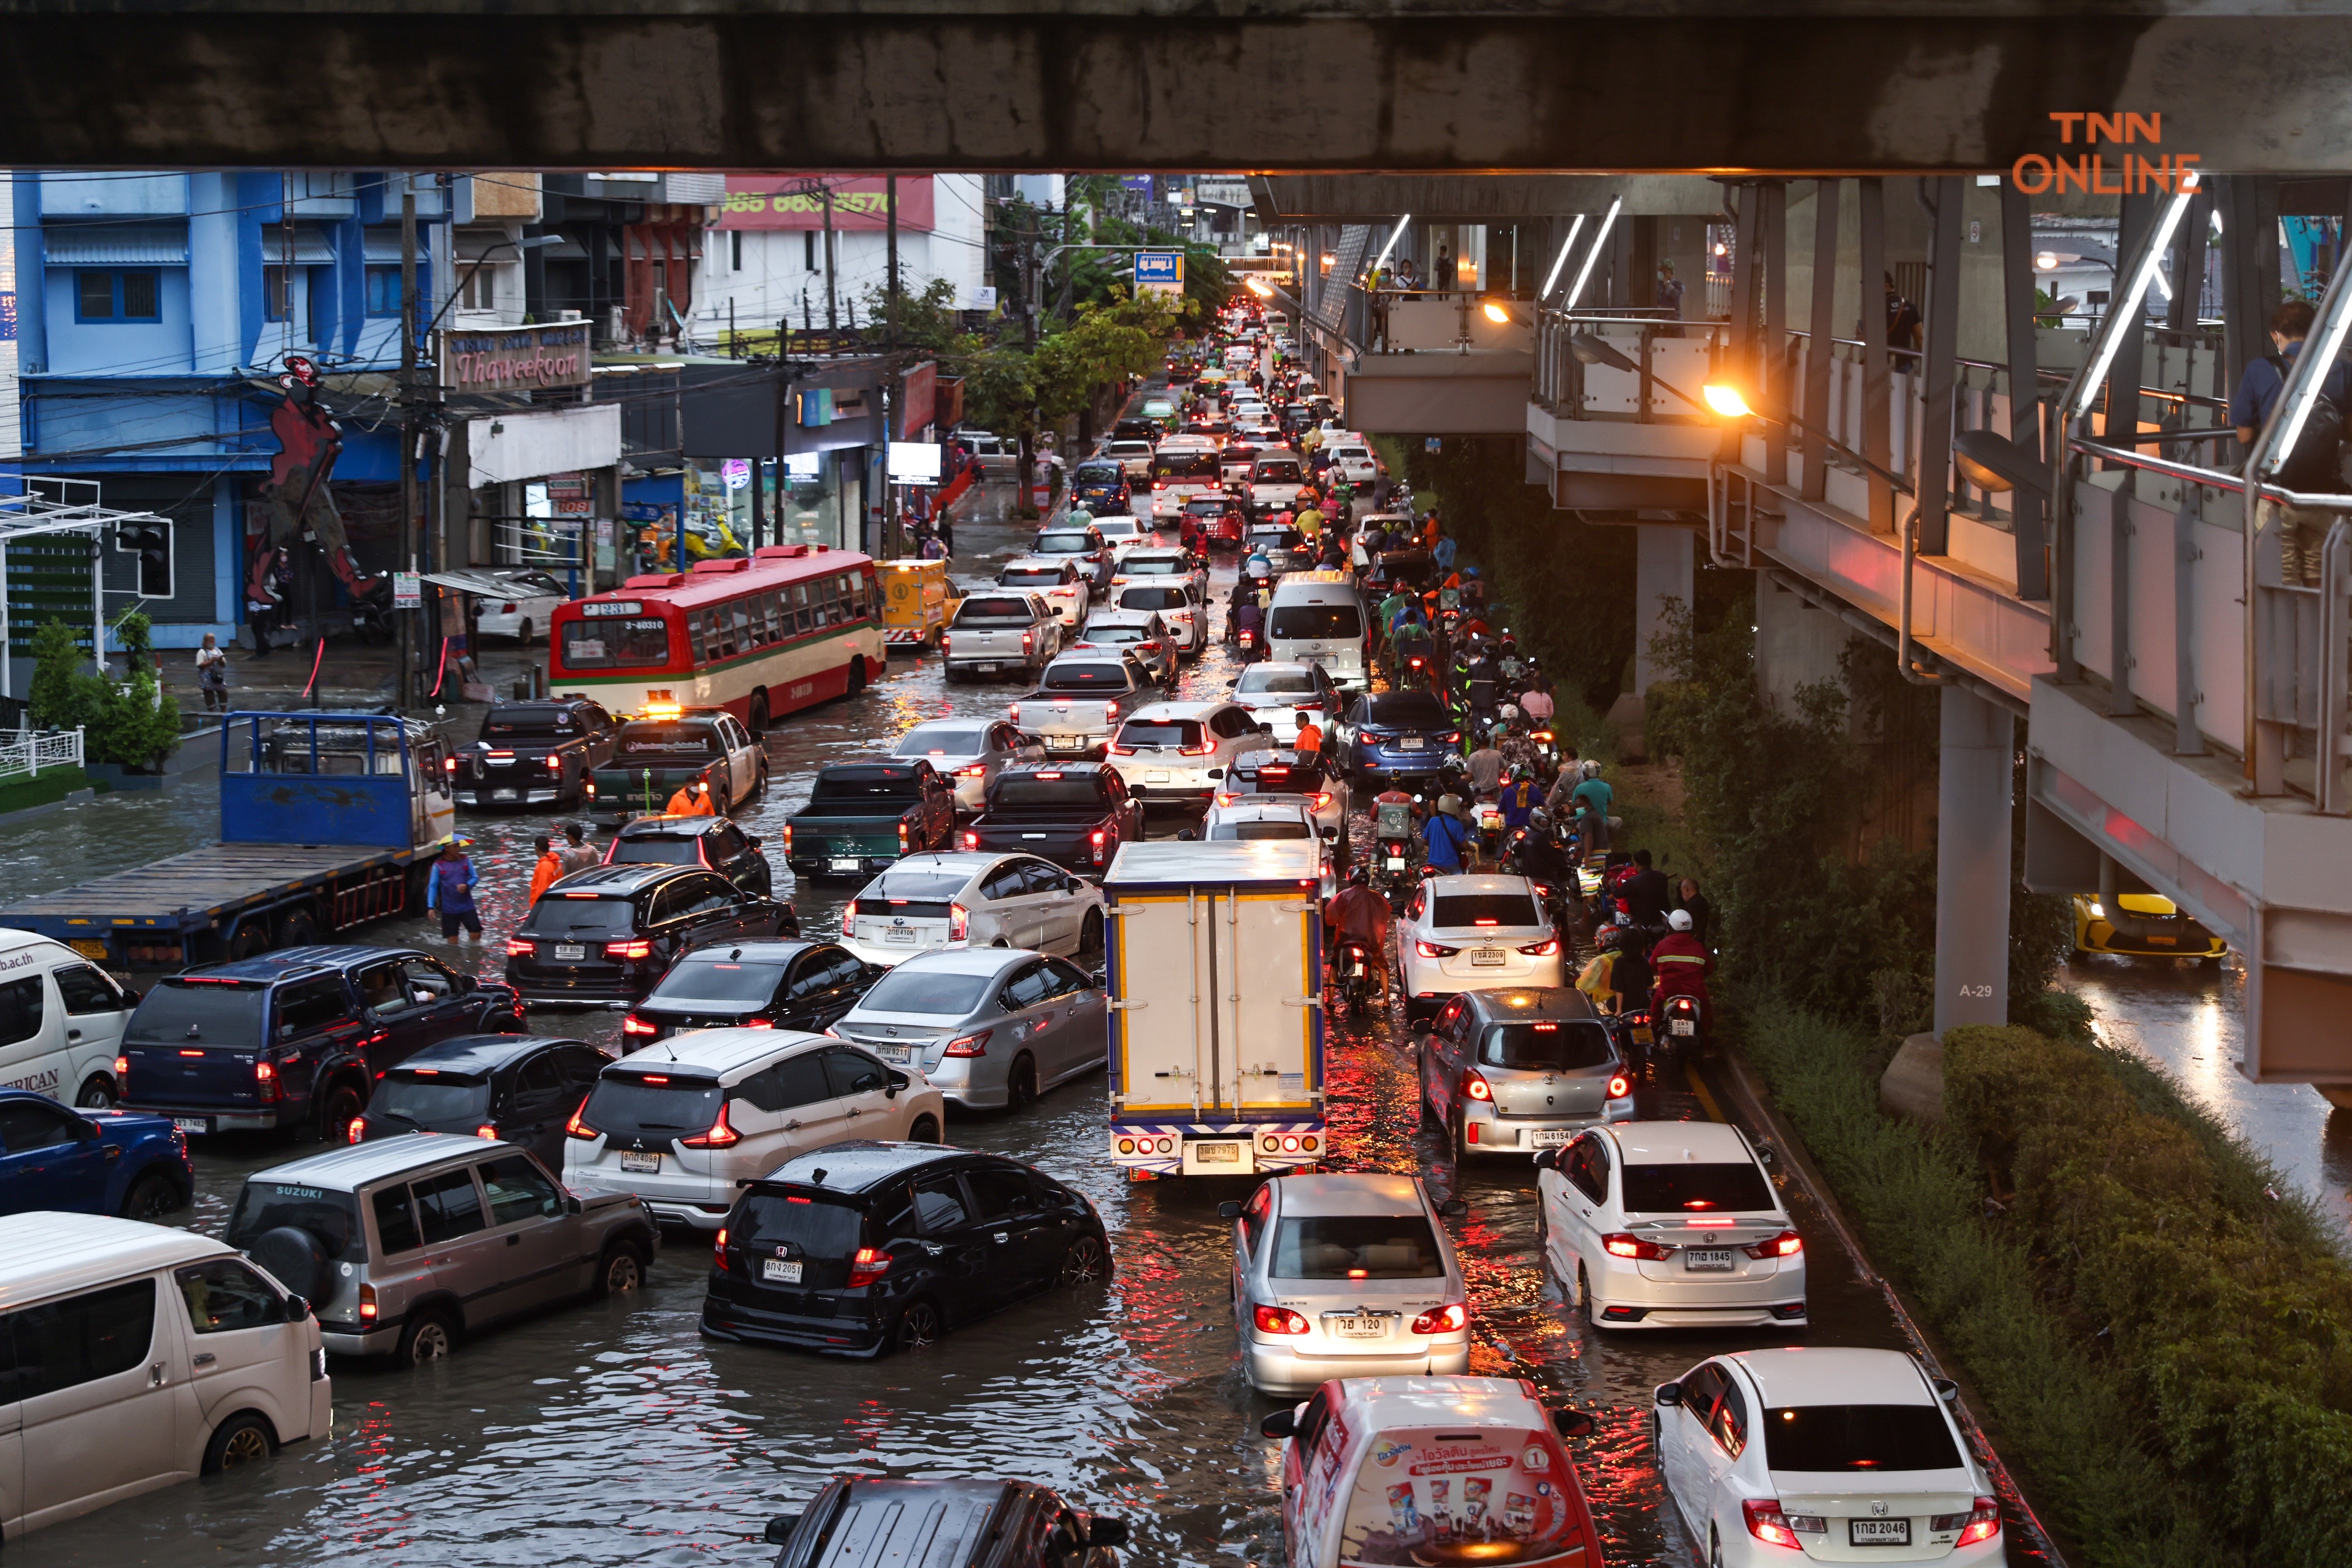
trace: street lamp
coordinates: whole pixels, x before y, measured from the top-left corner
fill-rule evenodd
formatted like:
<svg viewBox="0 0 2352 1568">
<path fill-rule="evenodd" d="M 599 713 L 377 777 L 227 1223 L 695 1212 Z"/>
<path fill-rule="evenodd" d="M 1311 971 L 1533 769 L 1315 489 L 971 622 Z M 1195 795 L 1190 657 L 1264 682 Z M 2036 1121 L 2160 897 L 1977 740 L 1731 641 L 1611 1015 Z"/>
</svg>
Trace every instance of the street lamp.
<svg viewBox="0 0 2352 1568">
<path fill-rule="evenodd" d="M 1488 321 L 1498 325 L 1510 323 L 1513 319 L 1509 310 L 1501 303 L 1489 299 L 1481 305 L 1482 313 Z"/>
<path fill-rule="evenodd" d="M 1954 458 L 1962 475 L 1973 487 L 1990 492 L 2005 492 L 2021 488 L 2048 498 L 2052 489 L 2048 468 L 2013 441 L 1990 429 L 1979 428 L 1958 432 L 1953 438 Z"/>
<path fill-rule="evenodd" d="M 1738 384 L 1729 382 L 1711 381 L 1704 384 L 1701 392 L 1709 408 L 1726 419 L 1755 417 L 1812 436 L 1832 450 L 1855 463 L 1905 494 L 1916 493 L 1912 481 L 1858 453 L 1827 431 L 1805 422 L 1789 411 L 1767 412 L 1754 407 Z"/>
</svg>

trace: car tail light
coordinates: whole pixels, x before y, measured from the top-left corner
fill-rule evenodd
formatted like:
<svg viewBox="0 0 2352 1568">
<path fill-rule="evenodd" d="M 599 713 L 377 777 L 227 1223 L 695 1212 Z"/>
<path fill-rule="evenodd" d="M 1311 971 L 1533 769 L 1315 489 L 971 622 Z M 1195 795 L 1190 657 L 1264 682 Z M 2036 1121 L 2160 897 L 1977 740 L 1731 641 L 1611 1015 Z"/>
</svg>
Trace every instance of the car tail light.
<svg viewBox="0 0 2352 1568">
<path fill-rule="evenodd" d="M 566 1121 L 564 1130 L 567 1137 L 583 1141 L 593 1141 L 602 1135 L 599 1131 L 583 1121 L 585 1099 Z"/>
<path fill-rule="evenodd" d="M 1136 754 L 1136 748 L 1120 745 L 1115 741 L 1106 748 L 1110 755 L 1131 756 Z"/>
<path fill-rule="evenodd" d="M 983 776 L 985 769 L 984 764 L 974 763 L 957 770 L 954 776 L 964 778 L 976 778 Z"/>
<path fill-rule="evenodd" d="M 353 1144 L 363 1142 L 365 1131 L 365 1120 L 363 1116 L 352 1118 L 347 1126 L 347 1142 Z"/>
<path fill-rule="evenodd" d="M 1493 1094 L 1490 1086 L 1479 1072 L 1472 1068 L 1465 1070 L 1461 1083 L 1461 1091 L 1467 1099 L 1492 1103 Z"/>
<path fill-rule="evenodd" d="M 1182 747 L 1179 749 L 1179 754 L 1187 756 L 1206 755 L 1212 754 L 1216 747 L 1212 740 L 1195 747 Z"/>
<path fill-rule="evenodd" d="M 1613 1256 L 1644 1260 L 1660 1261 L 1671 1258 L 1673 1249 L 1626 1233 L 1613 1233 L 1603 1237 L 1603 1248 Z"/>
<path fill-rule="evenodd" d="M 1017 725 L 1020 721 L 1020 704 L 1016 702 L 1010 705 L 1008 717 L 1011 721 Z"/>
<path fill-rule="evenodd" d="M 906 852 L 910 841 L 908 824 L 903 820 L 898 823 L 898 833 L 902 855 Z"/>
<path fill-rule="evenodd" d="M 282 1088 L 273 1064 L 266 1059 L 257 1059 L 254 1069 L 258 1099 L 267 1101 L 278 1100 L 282 1095 Z"/>
<path fill-rule="evenodd" d="M 1456 955 L 1460 950 L 1454 947 L 1434 943 L 1425 941 L 1416 941 L 1415 948 L 1418 955 L 1426 958 L 1442 958 Z"/>
<path fill-rule="evenodd" d="M 129 1064 L 126 1056 L 118 1056 L 113 1059 L 112 1069 L 119 1096 L 127 1080 Z"/>
<path fill-rule="evenodd" d="M 497 1141 L 499 1136 L 499 1130 L 492 1124 L 485 1123 L 478 1126 L 475 1131 L 475 1135 L 479 1139 L 487 1141 Z"/>
<path fill-rule="evenodd" d="M 509 938 L 507 943 L 507 951 L 509 957 L 526 957 L 534 956 L 537 945 L 533 940 L 522 938 Z"/>
<path fill-rule="evenodd" d="M 1303 1335 L 1310 1332 L 1310 1326 L 1307 1319 L 1296 1310 L 1265 1305 L 1258 1305 L 1254 1308 L 1253 1315 L 1255 1325 L 1260 1332 L 1285 1335 Z"/>
<path fill-rule="evenodd" d="M 695 1148 L 730 1148 L 741 1141 L 741 1135 L 729 1125 L 726 1101 L 722 1100 L 719 1111 L 709 1129 L 698 1136 L 680 1140 L 682 1146 Z"/>
<path fill-rule="evenodd" d="M 942 629 L 940 637 L 940 647 L 941 653 L 945 656 L 951 648 L 951 634 Z"/>
<path fill-rule="evenodd" d="M 562 760 L 560 756 L 552 754 L 544 759 L 548 770 L 551 773 L 560 773 L 562 765 Z"/>
<path fill-rule="evenodd" d="M 1467 1310 L 1465 1303 L 1452 1303 L 1421 1314 L 1412 1323 L 1411 1331 L 1421 1336 L 1458 1331 L 1466 1327 Z"/>
<path fill-rule="evenodd" d="M 992 1030 L 982 1030 L 973 1034 L 959 1037 L 950 1041 L 945 1049 L 945 1056 L 953 1058 L 969 1058 L 984 1057 L 987 1044 L 992 1034 Z"/>
<path fill-rule="evenodd" d="M 962 834 L 963 847 L 966 850 L 975 850 L 979 848 L 979 837 L 976 831 L 967 830 Z"/>
<path fill-rule="evenodd" d="M 1523 954 L 1540 957 L 1552 956 L 1561 951 L 1559 938 L 1555 937 L 1538 943 L 1520 946 L 1517 950 Z"/>
<path fill-rule="evenodd" d="M 1802 1241 L 1800 1234 L 1792 1229 L 1784 1231 L 1774 1237 L 1742 1248 L 1750 1258 L 1765 1259 L 1799 1256 L 1802 1250 Z"/>
<path fill-rule="evenodd" d="M 1989 1498 L 1979 1497 L 1973 1500 L 1973 1510 L 1966 1514 L 1956 1513 L 1934 1516 L 1930 1521 L 1930 1530 L 1937 1532 L 1958 1530 L 1961 1532 L 1954 1545 L 1966 1545 L 1990 1539 L 2000 1532 L 2000 1525 L 1998 1500 Z"/>
<path fill-rule="evenodd" d="M 445 773 L 453 773 L 457 771 L 457 763 L 456 757 L 446 757 L 444 761 Z"/>
<path fill-rule="evenodd" d="M 1022 646 L 1024 652 L 1031 651 L 1034 646 L 1034 632 L 1025 629 L 1022 635 Z"/>
<path fill-rule="evenodd" d="M 373 1284 L 363 1281 L 360 1287 L 358 1313 L 362 1320 L 373 1320 L 380 1314 L 376 1288 Z"/>
<path fill-rule="evenodd" d="M 723 1226 L 715 1233 L 712 1266 L 715 1272 L 725 1273 L 730 1271 L 727 1258 L 728 1230 Z"/>
<path fill-rule="evenodd" d="M 970 910 L 960 903 L 951 902 L 950 906 L 950 935 L 951 941 L 963 941 L 968 939 L 969 930 Z"/>
<path fill-rule="evenodd" d="M 1630 1079 L 1622 1074 L 1612 1075 L 1607 1084 L 1607 1097 L 1612 1100 L 1622 1099 L 1631 1095 L 1632 1086 Z"/>
<path fill-rule="evenodd" d="M 870 1285 L 880 1279 L 890 1269 L 892 1259 L 885 1253 L 874 1247 L 859 1247 L 853 1259 L 847 1283 L 851 1289 Z"/>
<path fill-rule="evenodd" d="M 1090 842 L 1092 848 L 1092 859 L 1098 864 L 1104 859 L 1107 835 L 1104 829 L 1095 829 L 1090 834 Z"/>
<path fill-rule="evenodd" d="M 652 956 L 653 942 L 646 937 L 605 943 L 604 950 L 607 956 L 626 960 L 641 960 Z"/>
<path fill-rule="evenodd" d="M 788 821 L 782 827 L 784 855 L 789 858 L 792 853 L 793 830 L 792 826 Z"/>
<path fill-rule="evenodd" d="M 1313 808 L 1318 812 L 1328 808 L 1332 801 L 1333 797 L 1330 792 L 1318 792 L 1311 798 Z"/>
<path fill-rule="evenodd" d="M 1748 1531 L 1758 1539 L 1771 1544 L 1797 1548 L 1802 1546 L 1777 1499 L 1750 1499 L 1742 1500 L 1741 1506 Z"/>
</svg>

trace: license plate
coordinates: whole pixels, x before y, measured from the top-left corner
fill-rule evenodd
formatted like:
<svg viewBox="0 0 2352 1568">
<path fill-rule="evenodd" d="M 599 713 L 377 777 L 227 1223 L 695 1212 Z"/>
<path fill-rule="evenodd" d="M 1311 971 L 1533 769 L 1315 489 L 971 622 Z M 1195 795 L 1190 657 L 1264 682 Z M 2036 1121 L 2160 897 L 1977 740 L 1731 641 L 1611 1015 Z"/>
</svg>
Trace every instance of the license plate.
<svg viewBox="0 0 2352 1568">
<path fill-rule="evenodd" d="M 184 1133 L 205 1135 L 211 1131 L 209 1118 L 173 1118 L 173 1124 L 176 1130 Z"/>
<path fill-rule="evenodd" d="M 997 675 L 1000 671 L 1000 665 L 995 662 L 982 662 L 975 666 L 977 672 L 982 675 Z"/>
<path fill-rule="evenodd" d="M 761 1277 L 763 1281 L 793 1284 L 801 1283 L 803 1277 L 803 1264 L 802 1260 L 792 1260 L 770 1258 L 761 1260 Z"/>
<path fill-rule="evenodd" d="M 110 956 L 104 941 L 81 939 L 69 941 L 68 945 L 86 957 L 103 962 Z"/>
<path fill-rule="evenodd" d="M 1573 1129 L 1533 1129 L 1529 1135 L 1532 1146 L 1537 1147 L 1559 1146 L 1567 1144 L 1574 1137 Z"/>
<path fill-rule="evenodd" d="M 836 857 L 831 858 L 829 864 L 832 870 L 838 872 L 856 872 L 862 868 L 862 862 L 857 857 Z"/>
<path fill-rule="evenodd" d="M 1402 737 L 1398 740 L 1397 743 L 1399 750 L 1418 751 L 1425 748 L 1425 741 L 1420 737 Z"/>
<path fill-rule="evenodd" d="M 1475 966 L 1501 966 L 1507 963 L 1507 955 L 1504 950 L 1496 947 L 1484 947 L 1472 950 L 1470 956 Z"/>
<path fill-rule="evenodd" d="M 1147 771 L 1145 776 L 1146 782 L 1151 784 L 1165 784 L 1171 781 L 1171 773 L 1165 771 Z"/>
<path fill-rule="evenodd" d="M 1057 734 L 1045 737 L 1048 749 L 1058 750 L 1078 750 L 1087 746 L 1091 743 L 1077 735 Z"/>
<path fill-rule="evenodd" d="M 1386 1339 L 1389 1335 L 1391 1320 L 1376 1316 L 1351 1316 L 1325 1319 L 1327 1328 L 1338 1337 L 1357 1340 Z"/>
<path fill-rule="evenodd" d="M 912 928 L 895 927 L 885 929 L 882 933 L 885 942 L 912 945 L 915 942 L 918 934 Z"/>
<path fill-rule="evenodd" d="M 492 798 L 496 800 L 511 801 L 519 798 L 518 791 L 513 788 L 499 788 L 492 791 Z"/>
<path fill-rule="evenodd" d="M 1685 1271 L 1732 1271 L 1735 1268 L 1733 1250 L 1727 1248 L 1685 1248 L 1683 1253 Z"/>
<path fill-rule="evenodd" d="M 1695 1020 L 1677 1018 L 1669 1021 L 1669 1033 L 1674 1036 L 1682 1037 L 1696 1036 L 1696 1025 Z"/>
<path fill-rule="evenodd" d="M 1388 856 L 1385 860 L 1386 869 L 1402 871 L 1406 864 L 1403 856 Z"/>
<path fill-rule="evenodd" d="M 895 1045 L 879 1045 L 873 1047 L 877 1054 L 887 1062 L 894 1064 L 905 1064 L 910 1059 L 910 1046 L 904 1044 Z"/>
<path fill-rule="evenodd" d="M 586 958 L 586 947 L 583 944 L 555 944 L 552 949 L 552 957 L 559 962 L 582 962 Z"/>
<path fill-rule="evenodd" d="M 2146 939 L 2150 944 L 2171 945 L 2177 945 L 2179 938 L 2169 935 L 2156 935 L 2152 934 Z"/>
<path fill-rule="evenodd" d="M 1195 1145 L 1193 1151 L 1195 1161 L 1200 1163 L 1240 1163 L 1240 1147 L 1239 1143 L 1224 1142 L 1221 1143 L 1203 1143 Z"/>
<path fill-rule="evenodd" d="M 1854 1546 L 1908 1546 L 1911 1542 L 1910 1521 L 1906 1518 L 1895 1519 L 1854 1519 L 1849 1521 L 1849 1542 Z"/>
<path fill-rule="evenodd" d="M 658 1173 L 662 1156 L 656 1152 L 625 1152 L 619 1156 L 622 1172 L 629 1173 Z"/>
</svg>

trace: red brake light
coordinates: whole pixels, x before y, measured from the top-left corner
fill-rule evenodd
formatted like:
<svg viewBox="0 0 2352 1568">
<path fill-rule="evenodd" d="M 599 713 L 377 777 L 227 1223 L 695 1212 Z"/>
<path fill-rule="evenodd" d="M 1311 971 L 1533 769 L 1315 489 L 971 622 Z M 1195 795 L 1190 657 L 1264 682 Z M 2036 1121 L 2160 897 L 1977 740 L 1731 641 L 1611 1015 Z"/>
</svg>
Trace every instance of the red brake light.
<svg viewBox="0 0 2352 1568">
<path fill-rule="evenodd" d="M 1553 956 L 1560 951 L 1560 944 L 1558 938 L 1554 937 L 1538 943 L 1522 946 L 1517 950 L 1524 954 L 1533 956 Z"/>
<path fill-rule="evenodd" d="M 1973 1509 L 1955 1545 L 1965 1545 L 1990 1539 L 2000 1532 L 2000 1525 L 1998 1502 L 1994 1499 L 1979 1497 L 1974 1500 Z"/>
<path fill-rule="evenodd" d="M 373 1320 L 379 1315 L 379 1305 L 376 1295 L 376 1289 L 373 1283 L 362 1282 L 360 1289 L 359 1316 L 364 1320 Z"/>
<path fill-rule="evenodd" d="M 347 1123 L 347 1142 L 356 1144 L 363 1142 L 365 1128 L 365 1117 L 354 1117 Z"/>
<path fill-rule="evenodd" d="M 651 956 L 653 944 L 650 939 L 639 938 L 605 943 L 606 956 L 628 960 L 640 960 Z"/>
<path fill-rule="evenodd" d="M 499 1135 L 496 1127 L 488 1122 L 478 1126 L 474 1134 L 479 1139 L 489 1141 L 497 1141 Z"/>
<path fill-rule="evenodd" d="M 1626 1233 L 1614 1233 L 1603 1237 L 1603 1248 L 1613 1256 L 1653 1261 L 1665 1260 L 1672 1256 L 1672 1249 Z"/>
<path fill-rule="evenodd" d="M 1116 700 L 1107 700 L 1105 704 L 1105 722 L 1116 723 L 1119 715 L 1119 706 Z"/>
<path fill-rule="evenodd" d="M 722 1226 L 714 1236 L 713 1268 L 715 1272 L 725 1273 L 729 1271 L 726 1255 L 728 1237 L 728 1230 Z"/>
<path fill-rule="evenodd" d="M 1453 1303 L 1421 1314 L 1412 1322 L 1411 1331 L 1416 1334 L 1428 1335 L 1457 1331 L 1466 1327 L 1467 1310 L 1465 1303 Z"/>
<path fill-rule="evenodd" d="M 945 1057 L 962 1058 L 984 1057 L 987 1044 L 992 1034 L 992 1030 L 982 1030 L 976 1033 L 957 1037 L 951 1040 L 945 1048 Z"/>
<path fill-rule="evenodd" d="M 507 951 L 509 957 L 528 957 L 535 954 L 536 944 L 534 940 L 516 937 L 508 939 Z"/>
<path fill-rule="evenodd" d="M 950 908 L 950 941 L 962 941 L 968 939 L 970 910 L 960 903 L 951 902 Z"/>
<path fill-rule="evenodd" d="M 112 1069 L 119 1091 L 127 1079 L 129 1064 L 126 1056 L 118 1056 L 113 1059 Z"/>
<path fill-rule="evenodd" d="M 963 847 L 966 850 L 975 850 L 979 848 L 979 837 L 976 831 L 967 830 L 962 834 Z"/>
<path fill-rule="evenodd" d="M 1188 756 L 1212 754 L 1215 749 L 1213 742 L 1206 742 L 1196 747 L 1182 747 L 1179 749 L 1179 754 Z"/>
<path fill-rule="evenodd" d="M 1017 725 L 1020 720 L 1020 704 L 1016 702 L 1010 705 L 1008 717 L 1011 721 Z"/>
<path fill-rule="evenodd" d="M 1493 1099 L 1491 1088 L 1480 1073 L 1473 1068 L 1465 1070 L 1460 1089 L 1466 1098 L 1479 1101 L 1491 1102 Z"/>
<path fill-rule="evenodd" d="M 1764 1241 L 1746 1247 L 1743 1250 L 1752 1258 L 1765 1259 L 1797 1256 L 1802 1252 L 1801 1236 L 1794 1230 L 1787 1230 Z"/>
<path fill-rule="evenodd" d="M 1310 1326 L 1307 1319 L 1296 1310 L 1265 1305 L 1258 1305 L 1254 1308 L 1254 1322 L 1258 1331 L 1265 1333 L 1286 1335 L 1302 1335 L 1310 1331 Z"/>
<path fill-rule="evenodd" d="M 1751 1535 L 1770 1544 L 1797 1548 L 1801 1546 L 1777 1499 L 1751 1499 L 1743 1500 L 1741 1506 L 1747 1527 Z"/>
<path fill-rule="evenodd" d="M 275 1100 L 281 1098 L 282 1090 L 273 1064 L 266 1059 L 256 1059 L 255 1073 L 258 1098 L 263 1100 Z"/>
<path fill-rule="evenodd" d="M 681 1140 L 682 1146 L 693 1148 L 720 1148 L 730 1147 L 741 1141 L 741 1136 L 728 1124 L 727 1101 L 722 1100 L 718 1114 L 709 1129 L 698 1136 Z"/>
<path fill-rule="evenodd" d="M 633 1013 L 625 1016 L 622 1027 L 625 1037 L 650 1038 L 658 1033 L 658 1026 Z"/>
<path fill-rule="evenodd" d="M 1611 1099 L 1623 1099 L 1630 1095 L 1632 1087 L 1630 1079 L 1622 1073 L 1612 1077 L 1607 1085 L 1607 1096 Z"/>
<path fill-rule="evenodd" d="M 567 1121 L 564 1131 L 569 1138 L 585 1141 L 593 1141 L 602 1135 L 599 1131 L 586 1124 L 583 1120 L 585 1099 Z"/>
<path fill-rule="evenodd" d="M 874 1247 L 860 1247 L 854 1257 L 847 1283 L 851 1289 L 873 1284 L 887 1272 L 892 1261 L 887 1255 Z"/>
<path fill-rule="evenodd" d="M 955 776 L 960 777 L 976 778 L 984 775 L 984 764 L 974 763 L 956 771 Z"/>
<path fill-rule="evenodd" d="M 457 759 L 453 757 L 446 757 L 444 761 L 445 773 L 454 773 L 457 768 Z"/>
<path fill-rule="evenodd" d="M 560 773 L 562 765 L 560 756 L 551 754 L 544 759 L 548 771 Z"/>
<path fill-rule="evenodd" d="M 1456 948 L 1418 940 L 1415 945 L 1418 955 L 1426 958 L 1440 958 L 1456 955 L 1460 950 Z"/>
</svg>

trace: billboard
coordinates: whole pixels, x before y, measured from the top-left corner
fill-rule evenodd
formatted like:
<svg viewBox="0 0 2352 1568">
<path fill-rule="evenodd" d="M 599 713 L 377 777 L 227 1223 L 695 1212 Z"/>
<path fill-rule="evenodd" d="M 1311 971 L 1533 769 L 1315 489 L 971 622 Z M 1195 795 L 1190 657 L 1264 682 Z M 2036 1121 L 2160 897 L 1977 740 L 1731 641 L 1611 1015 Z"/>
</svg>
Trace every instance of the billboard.
<svg viewBox="0 0 2352 1568">
<path fill-rule="evenodd" d="M 807 174 L 750 175 L 730 174 L 717 225 L 719 229 L 770 230 L 820 230 L 825 226 L 825 195 L 831 195 L 833 226 L 838 231 L 878 231 L 887 226 L 886 177 Z M 900 175 L 898 179 L 898 226 L 903 229 L 927 232 L 934 226 L 935 203 L 933 179 L 929 175 Z"/>
</svg>

